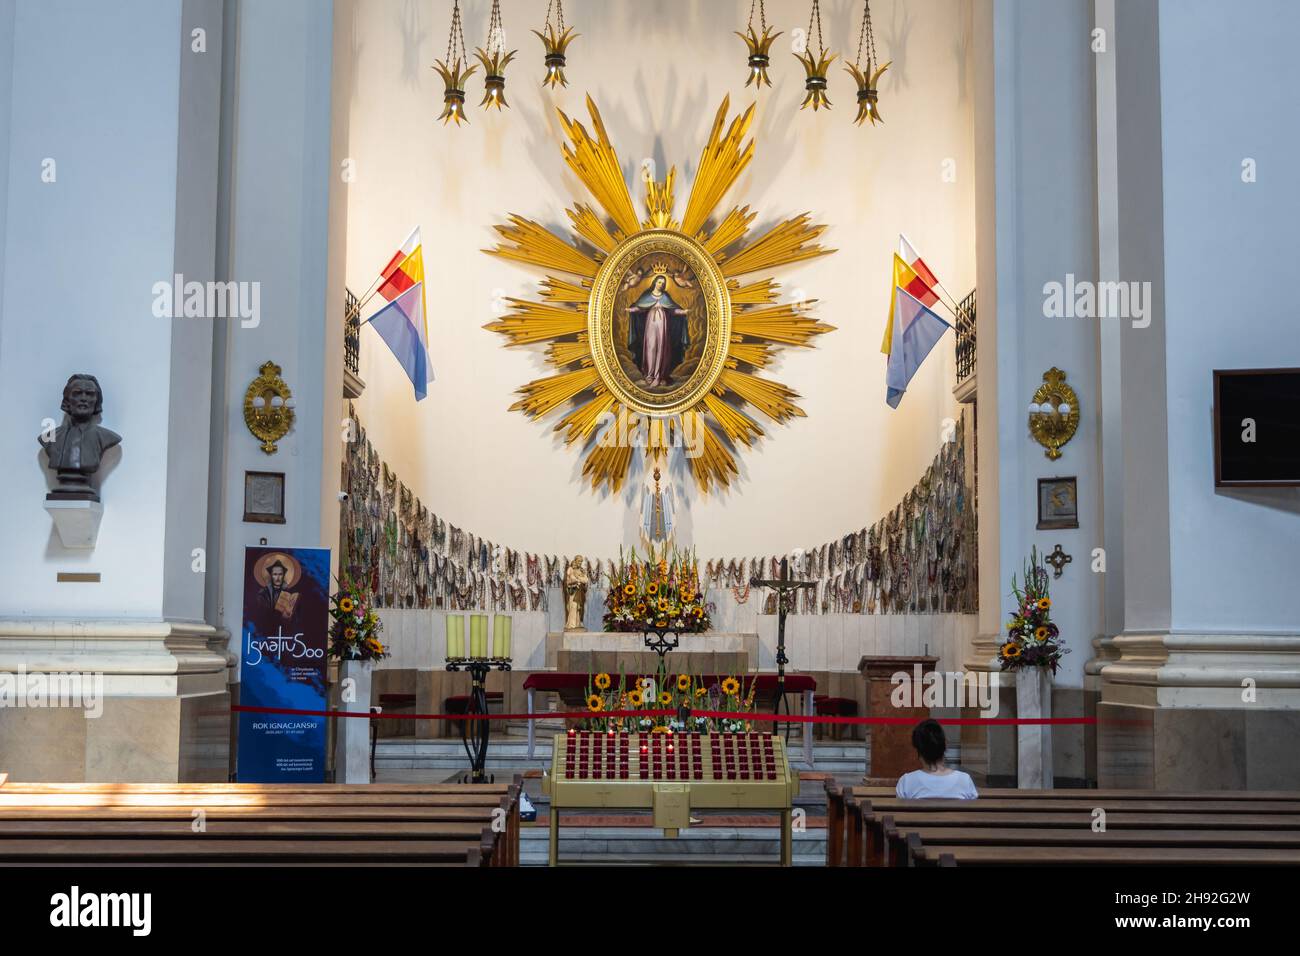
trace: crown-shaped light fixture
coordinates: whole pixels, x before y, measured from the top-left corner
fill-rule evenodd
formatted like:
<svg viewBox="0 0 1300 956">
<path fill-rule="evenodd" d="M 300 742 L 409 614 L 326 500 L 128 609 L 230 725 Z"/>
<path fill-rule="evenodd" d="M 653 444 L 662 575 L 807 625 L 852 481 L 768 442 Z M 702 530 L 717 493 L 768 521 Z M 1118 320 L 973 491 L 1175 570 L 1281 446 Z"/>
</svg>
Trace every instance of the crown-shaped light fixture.
<svg viewBox="0 0 1300 956">
<path fill-rule="evenodd" d="M 838 55 L 834 53 L 827 54 L 823 41 L 819 0 L 812 0 L 805 48 L 802 55 L 795 53 L 796 58 L 804 65 L 806 72 L 805 86 L 806 94 L 800 109 L 810 106 L 816 111 L 823 106 L 830 110 L 831 104 L 827 95 L 827 72 L 830 65 Z M 818 55 L 814 60 L 812 43 L 814 23 L 816 27 Z"/>
<path fill-rule="evenodd" d="M 453 121 L 458 125 L 463 121 L 469 122 L 465 112 L 465 81 L 478 67 L 469 64 L 465 49 L 459 0 L 455 0 L 445 61 L 436 61 L 435 69 L 444 80 L 444 109 L 438 118 L 444 122 Z"/>
<path fill-rule="evenodd" d="M 751 9 L 746 33 L 735 32 L 745 41 L 748 48 L 748 61 L 749 75 L 746 83 L 746 87 L 752 84 L 760 89 L 765 84 L 770 87 L 771 83 L 767 70 L 770 65 L 770 49 L 773 42 L 781 33 L 772 33 L 766 21 L 765 8 L 765 0 L 751 0 Z M 759 33 L 755 30 L 754 21 L 755 5 L 760 15 Z"/>
<path fill-rule="evenodd" d="M 872 125 L 883 121 L 879 114 L 877 85 L 881 75 L 888 69 L 890 62 L 880 65 L 876 53 L 870 8 L 870 0 L 864 0 L 864 8 L 856 60 L 853 65 L 846 65 L 846 71 L 852 75 L 858 87 L 857 94 L 858 112 L 854 121 L 858 126 L 868 119 Z M 862 63 L 864 49 L 868 52 L 864 69 Z"/>
<path fill-rule="evenodd" d="M 568 44 L 580 35 L 573 32 L 573 27 L 566 28 L 562 0 L 550 0 L 543 31 L 533 31 L 544 44 L 546 73 L 542 82 L 542 86 L 567 86 L 564 70 L 567 64 L 566 53 Z"/>
<path fill-rule="evenodd" d="M 485 71 L 485 91 L 480 106 L 487 110 L 494 106 L 499 110 L 510 105 L 505 101 L 505 69 L 517 51 L 505 52 L 505 38 L 500 9 L 500 0 L 493 0 L 488 35 L 484 46 L 477 49 L 475 55 Z"/>
</svg>

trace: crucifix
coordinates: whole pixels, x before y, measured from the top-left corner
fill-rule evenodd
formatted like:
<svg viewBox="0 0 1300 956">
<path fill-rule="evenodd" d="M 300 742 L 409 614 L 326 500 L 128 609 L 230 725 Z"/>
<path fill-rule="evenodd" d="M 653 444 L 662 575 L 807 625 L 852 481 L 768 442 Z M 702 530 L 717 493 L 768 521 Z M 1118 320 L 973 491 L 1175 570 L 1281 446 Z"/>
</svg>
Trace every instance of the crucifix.
<svg viewBox="0 0 1300 956">
<path fill-rule="evenodd" d="M 786 707 L 786 714 L 790 713 L 788 704 L 785 704 L 785 666 L 789 661 L 785 651 L 785 624 L 788 611 L 793 602 L 795 594 L 801 589 L 815 587 L 815 582 L 792 580 L 789 576 L 788 559 L 783 557 L 780 566 L 780 577 L 776 579 L 760 579 L 756 577 L 751 579 L 750 584 L 773 589 L 777 593 L 778 601 L 778 640 L 776 661 L 778 670 L 776 693 L 773 711 L 774 715 L 779 714 L 782 706 Z M 786 732 L 786 740 L 788 744 L 791 726 L 787 721 Z M 805 729 L 805 733 L 810 733 L 810 729 Z"/>
</svg>

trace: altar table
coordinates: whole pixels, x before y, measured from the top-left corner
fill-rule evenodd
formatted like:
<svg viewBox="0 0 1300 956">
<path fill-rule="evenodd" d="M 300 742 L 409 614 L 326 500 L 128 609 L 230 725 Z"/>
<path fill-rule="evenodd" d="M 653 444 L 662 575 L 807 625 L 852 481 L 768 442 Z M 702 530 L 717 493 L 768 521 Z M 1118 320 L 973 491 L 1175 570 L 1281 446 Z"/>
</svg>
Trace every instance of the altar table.
<svg viewBox="0 0 1300 956">
<path fill-rule="evenodd" d="M 555 672 L 534 672 L 525 679 L 523 686 L 527 693 L 527 711 L 529 715 L 535 714 L 535 692 L 539 690 L 559 693 L 566 691 L 582 693 L 592 675 L 585 673 Z M 805 674 L 786 674 L 785 679 L 785 692 L 803 694 L 804 713 L 810 715 L 814 713 L 813 697 L 817 686 L 814 678 Z M 741 685 L 740 695 L 747 695 L 751 685 L 756 683 L 756 696 L 775 694 L 779 676 L 774 673 L 762 673 L 736 676 Z M 805 725 L 803 737 L 803 756 L 806 763 L 812 767 L 812 725 Z M 528 719 L 528 758 L 533 759 L 535 748 L 535 721 Z M 705 675 L 700 679 L 707 685 L 721 682 L 727 675 Z M 625 675 L 627 686 L 633 686 L 642 676 L 654 679 L 655 674 L 637 675 Z"/>
</svg>

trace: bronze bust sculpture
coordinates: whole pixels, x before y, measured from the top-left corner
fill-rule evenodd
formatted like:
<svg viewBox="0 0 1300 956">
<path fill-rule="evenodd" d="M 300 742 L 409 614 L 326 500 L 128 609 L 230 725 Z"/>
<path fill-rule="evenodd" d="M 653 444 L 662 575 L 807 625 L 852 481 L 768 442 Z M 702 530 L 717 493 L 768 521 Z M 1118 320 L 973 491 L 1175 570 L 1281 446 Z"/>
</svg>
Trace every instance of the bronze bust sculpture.
<svg viewBox="0 0 1300 956">
<path fill-rule="evenodd" d="M 57 472 L 58 485 L 46 496 L 48 500 L 74 500 L 99 501 L 99 495 L 90 483 L 90 478 L 100 469 L 103 453 L 122 442 L 122 436 L 93 422 L 101 414 L 103 405 L 102 391 L 96 378 L 91 374 L 77 373 L 69 378 L 64 388 L 61 408 L 65 414 L 64 422 L 49 435 L 43 433 L 37 438 L 47 453 L 48 467 Z"/>
</svg>

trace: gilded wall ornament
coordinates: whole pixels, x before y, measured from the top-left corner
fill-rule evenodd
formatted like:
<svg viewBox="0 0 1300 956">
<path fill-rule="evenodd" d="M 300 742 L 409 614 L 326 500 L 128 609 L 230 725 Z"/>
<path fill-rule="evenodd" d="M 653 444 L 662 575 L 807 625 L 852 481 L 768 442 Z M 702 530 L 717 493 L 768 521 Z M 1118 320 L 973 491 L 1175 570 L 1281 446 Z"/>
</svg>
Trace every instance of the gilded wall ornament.
<svg viewBox="0 0 1300 956">
<path fill-rule="evenodd" d="M 244 398 L 244 418 L 249 431 L 262 442 L 261 449 L 268 454 L 274 454 L 278 449 L 277 442 L 285 436 L 292 426 L 295 416 L 291 391 L 281 377 L 281 366 L 269 361 L 259 367 L 259 376 L 249 385 Z"/>
<path fill-rule="evenodd" d="M 1065 381 L 1066 373 L 1054 367 L 1043 374 L 1044 383 L 1036 390 L 1029 406 L 1029 427 L 1033 438 L 1046 448 L 1045 456 L 1052 461 L 1061 458 L 1061 449 L 1075 434 L 1080 420 L 1078 396 Z"/>
<path fill-rule="evenodd" d="M 825 229 L 802 215 L 787 220 L 754 238 L 748 232 L 757 213 L 739 205 L 715 219 L 715 210 L 753 156 L 753 141 L 744 142 L 754 116 L 753 105 L 728 123 L 729 98 L 718 111 L 680 222 L 674 218 L 674 169 L 660 182 L 647 182 L 646 218 L 639 220 L 617 156 L 593 101 L 587 100 L 595 137 L 580 123 L 559 112 L 569 143 L 562 149 L 569 166 L 593 195 L 601 211 L 581 202 L 568 211 L 577 242 L 571 242 L 535 222 L 516 215 L 497 229 L 505 240 L 487 252 L 572 277 L 544 279 L 541 303 L 508 298 L 512 312 L 484 327 L 507 336 L 509 346 L 549 343 L 547 358 L 558 374 L 526 384 L 512 408 L 538 419 L 563 406 L 574 405 L 555 427 L 585 450 L 584 475 L 595 486 L 619 491 L 631 466 L 633 445 L 601 440 L 600 427 L 627 414 L 666 420 L 668 429 L 702 436 L 702 454 L 687 459 L 698 488 L 726 487 L 738 472 L 733 451 L 766 434 L 745 408 L 748 404 L 776 423 L 803 416 L 794 390 L 760 375 L 780 346 L 806 346 L 833 327 L 806 314 L 815 301 L 777 303 L 778 286 L 772 278 L 744 279 L 758 272 L 829 254 L 816 240 Z"/>
</svg>

